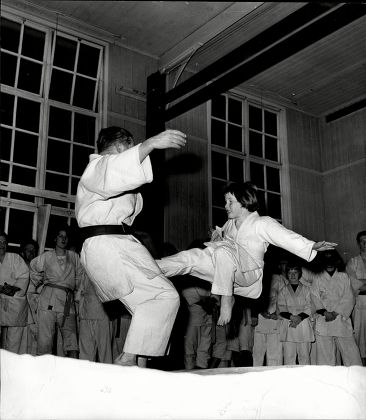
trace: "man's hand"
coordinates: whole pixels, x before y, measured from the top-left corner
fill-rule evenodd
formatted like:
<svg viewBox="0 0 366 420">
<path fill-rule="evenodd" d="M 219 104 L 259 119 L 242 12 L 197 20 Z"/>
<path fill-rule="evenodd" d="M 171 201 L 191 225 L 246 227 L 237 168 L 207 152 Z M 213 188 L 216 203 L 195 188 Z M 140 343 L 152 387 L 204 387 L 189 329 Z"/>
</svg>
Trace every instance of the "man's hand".
<svg viewBox="0 0 366 420">
<path fill-rule="evenodd" d="M 169 129 L 147 140 L 151 144 L 154 149 L 162 149 L 173 148 L 180 149 L 186 145 L 186 134 L 185 134 L 178 130 L 173 130 Z"/>
<path fill-rule="evenodd" d="M 251 325 L 252 327 L 256 327 L 258 324 L 258 318 L 256 317 L 252 317 L 251 320 Z"/>
<path fill-rule="evenodd" d="M 17 291 L 21 290 L 19 287 L 10 285 L 6 283 L 1 287 L 0 293 L 1 293 L 8 296 L 14 296 L 14 295 Z"/>
<path fill-rule="evenodd" d="M 316 251 L 322 251 L 331 250 L 335 248 L 338 244 L 336 243 L 321 241 L 322 242 L 318 242 L 314 243 L 312 249 Z"/>
<path fill-rule="evenodd" d="M 141 162 L 155 149 L 167 149 L 169 148 L 180 149 L 186 145 L 186 134 L 185 134 L 178 130 L 173 130 L 169 129 L 165 131 L 144 141 L 139 148 L 139 157 Z"/>
<path fill-rule="evenodd" d="M 325 321 L 328 322 L 335 320 L 338 314 L 337 313 L 333 311 L 334 312 L 330 312 L 326 311 L 324 314 L 325 318 Z"/>
<path fill-rule="evenodd" d="M 302 320 L 300 316 L 296 315 L 291 315 L 290 320 L 289 327 L 294 328 L 296 328 Z"/>
</svg>

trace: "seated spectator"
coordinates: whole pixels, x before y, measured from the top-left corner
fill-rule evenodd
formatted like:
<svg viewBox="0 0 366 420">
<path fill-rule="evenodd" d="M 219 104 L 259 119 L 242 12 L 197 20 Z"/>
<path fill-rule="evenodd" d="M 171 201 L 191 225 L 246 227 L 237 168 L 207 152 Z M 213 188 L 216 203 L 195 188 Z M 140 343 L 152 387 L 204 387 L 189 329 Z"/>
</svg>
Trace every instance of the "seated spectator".
<svg viewBox="0 0 366 420">
<path fill-rule="evenodd" d="M 1 348 L 15 353 L 22 354 L 27 352 L 27 335 L 28 313 L 29 308 L 26 294 L 29 283 L 29 270 L 23 259 L 17 253 L 7 252 L 8 238 L 6 232 L 0 232 L 0 330 Z"/>
</svg>

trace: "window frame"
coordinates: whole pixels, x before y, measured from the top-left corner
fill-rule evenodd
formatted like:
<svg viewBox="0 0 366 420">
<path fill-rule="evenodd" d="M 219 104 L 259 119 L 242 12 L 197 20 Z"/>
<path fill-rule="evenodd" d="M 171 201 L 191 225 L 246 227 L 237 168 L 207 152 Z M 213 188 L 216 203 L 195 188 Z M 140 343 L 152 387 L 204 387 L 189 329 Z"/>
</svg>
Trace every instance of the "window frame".
<svg viewBox="0 0 366 420">
<path fill-rule="evenodd" d="M 74 209 L 75 195 L 45 189 L 47 150 L 49 139 L 48 133 L 49 113 L 51 106 L 69 110 L 74 114 L 81 110 L 83 115 L 92 114 L 95 118 L 95 135 L 99 132 L 100 128 L 106 124 L 107 118 L 109 55 L 109 41 L 60 25 L 56 25 L 48 20 L 4 5 L 1 11 L 1 17 L 15 22 L 21 25 L 21 30 L 18 53 L 10 52 L 20 58 L 17 63 L 15 79 L 17 84 L 18 80 L 22 44 L 21 40 L 25 25 L 45 33 L 45 40 L 40 87 L 38 94 L 7 85 L 1 84 L 1 92 L 40 103 L 40 108 L 36 178 L 34 187 L 0 180 L 1 189 L 3 193 L 0 197 L 0 205 L 4 210 L 4 224 L 6 231 L 9 225 L 9 210 L 14 209 L 22 210 L 33 213 L 32 237 L 37 238 L 38 218 L 38 209 L 48 199 L 68 202 L 67 208 L 52 206 L 51 215 L 61 216 L 65 218 L 66 223 L 71 224 L 71 219 L 75 218 Z M 94 99 L 99 95 L 99 109 L 95 112 L 82 108 L 49 99 L 48 95 L 51 79 L 52 50 L 55 44 L 53 37 L 58 35 L 79 40 L 84 44 L 99 48 L 101 52 L 98 67 L 96 93 Z M 10 193 L 19 193 L 34 196 L 34 202 L 21 200 L 10 197 Z M 16 110 L 14 108 L 12 126 L 4 125 L 12 130 L 12 139 L 14 139 L 15 131 L 27 131 L 15 127 Z M 13 149 L 11 152 L 10 167 L 15 163 L 19 166 L 23 166 L 13 161 Z M 65 174 L 68 178 L 69 185 L 73 176 L 70 172 Z M 72 144 L 79 145 L 78 141 L 73 144 L 73 139 L 69 139 Z M 20 244 L 9 243 L 9 246 L 16 246 Z M 75 68 L 75 78 L 78 72 Z M 12 149 L 14 148 L 14 141 L 12 142 Z M 32 61 L 29 57 L 25 59 Z M 70 149 L 70 160 L 72 155 Z"/>
<path fill-rule="evenodd" d="M 209 225 L 212 226 L 213 222 L 213 206 L 212 187 L 212 182 L 214 178 L 212 175 L 212 151 L 221 152 L 227 156 L 241 157 L 244 161 L 244 176 L 246 180 L 250 180 L 250 162 L 258 162 L 267 166 L 279 167 L 280 183 L 281 209 L 282 217 L 280 222 L 290 229 L 292 225 L 290 191 L 290 180 L 288 154 L 287 132 L 286 121 L 286 109 L 278 104 L 266 99 L 260 98 L 243 91 L 234 89 L 222 94 L 229 98 L 240 99 L 243 103 L 243 119 L 242 121 L 244 133 L 244 148 L 243 152 L 237 152 L 228 148 L 212 144 L 211 127 L 212 100 L 208 101 L 207 106 L 208 159 L 208 182 L 209 214 Z M 278 162 L 249 155 L 249 105 L 253 105 L 277 113 L 277 118 Z M 226 117 L 225 122 L 227 131 L 228 121 Z M 228 100 L 226 100 L 226 108 L 228 105 Z"/>
</svg>

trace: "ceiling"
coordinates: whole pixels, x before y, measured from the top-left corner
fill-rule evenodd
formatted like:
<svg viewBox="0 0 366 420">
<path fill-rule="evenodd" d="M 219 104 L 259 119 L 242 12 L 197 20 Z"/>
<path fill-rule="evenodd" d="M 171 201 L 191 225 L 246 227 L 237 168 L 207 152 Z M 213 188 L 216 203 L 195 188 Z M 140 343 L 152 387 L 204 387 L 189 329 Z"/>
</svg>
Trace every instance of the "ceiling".
<svg viewBox="0 0 366 420">
<path fill-rule="evenodd" d="M 308 3 L 282 2 L 222 2 L 156 1 L 68 1 L 46 0 L 5 0 L 5 4 L 36 9 L 41 15 L 56 15 L 59 22 L 70 17 L 75 25 L 92 28 L 121 45 L 156 58 L 162 71 L 169 70 L 183 63 L 191 72 L 198 72 L 218 59 Z M 349 24 L 255 75 L 237 86 L 237 88 L 296 108 L 315 116 L 324 116 L 356 101 L 366 97 L 366 17 L 364 16 Z"/>
</svg>

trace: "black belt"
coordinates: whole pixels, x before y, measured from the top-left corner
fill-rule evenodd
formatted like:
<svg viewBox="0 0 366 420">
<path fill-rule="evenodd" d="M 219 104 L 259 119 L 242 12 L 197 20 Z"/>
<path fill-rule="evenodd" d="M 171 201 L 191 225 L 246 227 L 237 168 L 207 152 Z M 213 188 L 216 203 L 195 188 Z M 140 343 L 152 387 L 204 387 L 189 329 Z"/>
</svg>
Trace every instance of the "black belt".
<svg viewBox="0 0 366 420">
<path fill-rule="evenodd" d="M 360 290 L 359 295 L 366 295 L 366 291 L 361 291 Z"/>
<path fill-rule="evenodd" d="M 79 230 L 82 242 L 84 242 L 87 238 L 95 236 L 104 235 L 110 235 L 114 234 L 123 235 L 130 235 L 134 234 L 134 229 L 130 226 L 122 223 L 121 225 L 96 225 L 84 227 L 80 228 Z"/>
</svg>

